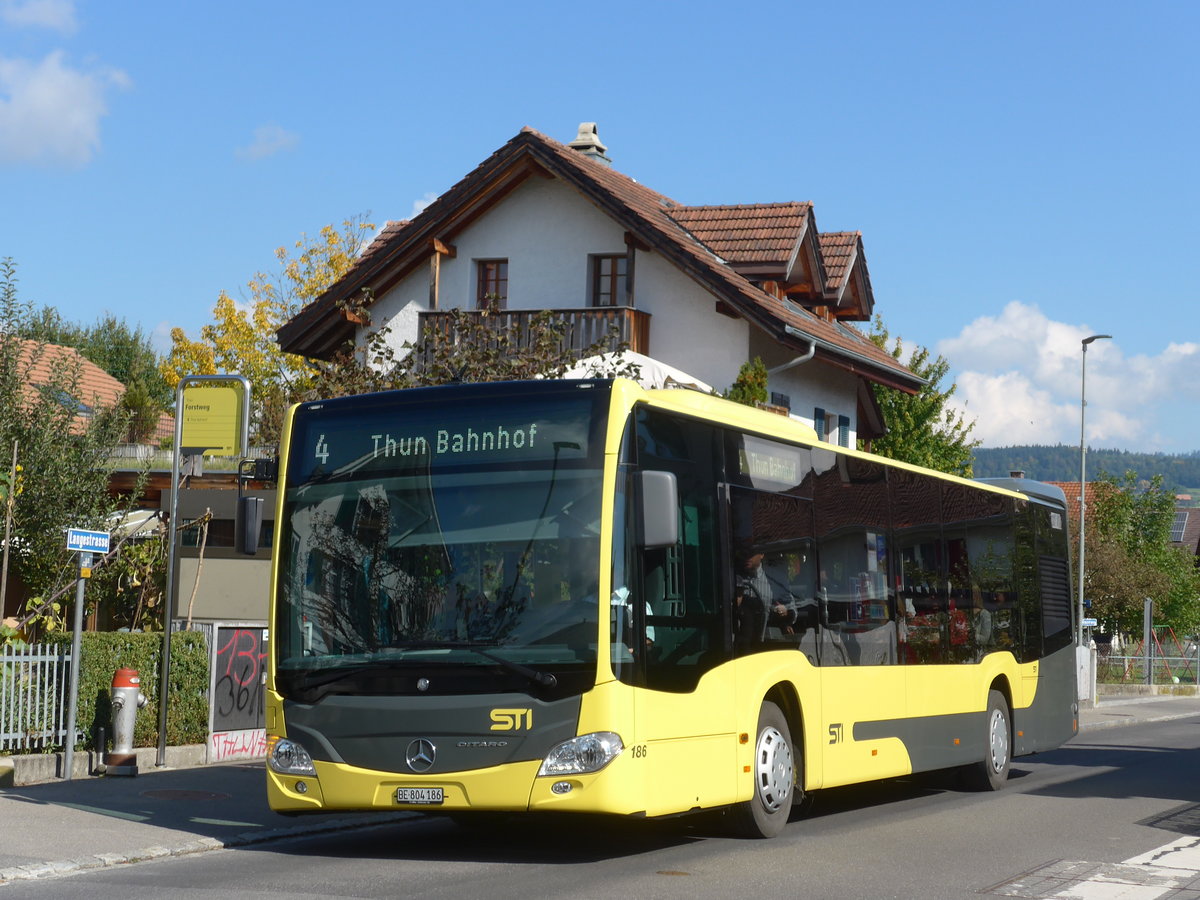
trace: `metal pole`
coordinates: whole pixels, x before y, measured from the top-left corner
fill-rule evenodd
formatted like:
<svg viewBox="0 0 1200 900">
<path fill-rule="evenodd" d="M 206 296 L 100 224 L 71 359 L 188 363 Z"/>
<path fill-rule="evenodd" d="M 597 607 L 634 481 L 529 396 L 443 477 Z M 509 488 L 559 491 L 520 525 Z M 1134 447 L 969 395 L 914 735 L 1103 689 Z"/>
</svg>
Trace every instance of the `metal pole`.
<svg viewBox="0 0 1200 900">
<path fill-rule="evenodd" d="M 81 635 L 82 631 L 85 588 L 84 568 L 91 567 L 92 553 L 81 552 L 79 559 L 80 572 L 78 577 L 74 612 L 69 687 L 63 778 L 68 781 L 72 778 L 79 684 L 79 676 L 81 664 Z"/>
<path fill-rule="evenodd" d="M 1143 643 L 1144 671 L 1144 684 L 1153 685 L 1153 628 L 1152 624 L 1153 614 L 1153 602 L 1151 598 L 1144 598 L 1144 639 Z"/>
<path fill-rule="evenodd" d="M 183 435 L 184 401 L 185 388 L 193 384 L 211 382 L 231 382 L 242 389 L 242 403 L 238 424 L 238 451 L 244 455 L 248 444 L 250 393 L 250 383 L 244 376 L 224 374 L 203 376 L 191 375 L 182 377 L 177 386 L 175 412 L 175 431 L 172 461 L 171 498 L 168 528 L 168 556 L 163 621 L 163 637 L 160 660 L 158 745 L 156 767 L 166 766 L 166 753 L 172 610 L 175 598 L 177 543 L 180 535 L 177 518 L 178 512 L 180 458 Z M 195 448 L 198 453 L 210 448 Z"/>
<path fill-rule="evenodd" d="M 16 475 L 18 455 L 18 441 L 14 440 L 12 462 L 5 508 L 4 541 L 2 559 L 0 566 L 0 616 L 6 608 L 6 592 L 9 568 L 11 529 L 16 490 Z"/>
<path fill-rule="evenodd" d="M 1079 497 L 1080 513 L 1079 517 L 1078 588 L 1076 641 L 1079 646 L 1083 645 L 1084 592 L 1085 570 L 1085 539 L 1086 489 L 1086 444 L 1085 429 L 1086 407 L 1086 355 L 1089 344 L 1099 339 L 1110 339 L 1112 335 L 1102 334 L 1082 338 L 1081 389 L 1081 437 Z"/>
<path fill-rule="evenodd" d="M 178 509 L 180 455 L 182 433 L 184 388 L 187 378 L 183 378 L 177 385 L 175 412 L 175 430 L 172 457 L 170 510 L 167 529 L 168 551 L 165 596 L 163 602 L 163 636 L 161 649 L 158 686 L 159 702 L 158 741 L 156 767 L 166 766 L 168 695 L 170 660 L 170 642 L 178 534 L 177 515 Z"/>
</svg>

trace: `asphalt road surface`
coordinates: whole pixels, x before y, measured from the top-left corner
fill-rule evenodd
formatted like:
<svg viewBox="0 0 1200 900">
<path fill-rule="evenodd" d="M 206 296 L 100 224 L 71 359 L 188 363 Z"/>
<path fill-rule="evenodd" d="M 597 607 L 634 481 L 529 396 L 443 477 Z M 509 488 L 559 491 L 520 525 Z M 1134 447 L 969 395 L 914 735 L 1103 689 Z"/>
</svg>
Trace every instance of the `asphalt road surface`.
<svg viewBox="0 0 1200 900">
<path fill-rule="evenodd" d="M 740 898 L 745 897 L 886 898 L 1042 897 L 1200 900 L 1200 717 L 1088 732 L 1058 751 L 1016 760 L 1009 786 L 995 794 L 964 793 L 946 773 L 820 792 L 806 817 L 795 816 L 780 838 L 761 842 L 728 837 L 719 818 L 649 822 L 510 819 L 481 821 L 465 826 L 444 818 L 427 818 L 234 850 L 221 850 L 0 887 L 0 900 L 8 898 L 351 898 L 427 897 L 454 900 L 557 898 Z"/>
</svg>

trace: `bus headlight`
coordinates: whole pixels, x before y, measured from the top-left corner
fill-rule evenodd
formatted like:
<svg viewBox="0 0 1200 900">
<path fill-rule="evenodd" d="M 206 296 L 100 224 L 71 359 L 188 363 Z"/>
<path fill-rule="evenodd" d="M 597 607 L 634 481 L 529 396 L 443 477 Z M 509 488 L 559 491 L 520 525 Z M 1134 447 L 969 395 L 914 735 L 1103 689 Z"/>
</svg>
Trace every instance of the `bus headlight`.
<svg viewBox="0 0 1200 900">
<path fill-rule="evenodd" d="M 593 773 L 602 769 L 623 751 L 623 743 L 617 734 L 609 732 L 599 732 L 582 735 L 563 742 L 552 748 L 545 758 L 538 772 L 538 776 Z"/>
<path fill-rule="evenodd" d="M 315 776 L 316 774 L 311 756 L 299 743 L 281 737 L 271 736 L 268 741 L 267 764 L 272 771 L 287 775 L 304 775 Z"/>
</svg>

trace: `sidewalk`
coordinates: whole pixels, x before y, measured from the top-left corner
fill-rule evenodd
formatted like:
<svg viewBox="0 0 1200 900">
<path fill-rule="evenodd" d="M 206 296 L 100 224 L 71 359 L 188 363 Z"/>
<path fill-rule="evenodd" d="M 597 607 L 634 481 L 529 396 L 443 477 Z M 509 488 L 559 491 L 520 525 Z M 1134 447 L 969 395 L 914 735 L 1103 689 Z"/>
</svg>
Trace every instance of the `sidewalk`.
<svg viewBox="0 0 1200 900">
<path fill-rule="evenodd" d="M 413 816 L 408 812 L 369 813 L 291 818 L 278 815 L 267 807 L 263 762 L 243 762 L 173 769 L 142 765 L 136 777 L 90 777 L 0 789 L 0 884 L 152 859 L 255 844 L 284 837 L 379 824 Z"/>
<path fill-rule="evenodd" d="M 414 813 L 394 812 L 291 818 L 279 816 L 267 807 L 261 761 L 159 769 L 143 762 L 136 777 L 85 777 L 66 782 L 58 780 L 0 790 L 0 884 L 226 847 L 245 846 L 289 836 L 373 825 L 408 818 Z M 1111 727 L 1200 715 L 1200 697 L 1153 696 L 1102 700 L 1098 706 L 1080 711 L 1080 733 Z"/>
</svg>

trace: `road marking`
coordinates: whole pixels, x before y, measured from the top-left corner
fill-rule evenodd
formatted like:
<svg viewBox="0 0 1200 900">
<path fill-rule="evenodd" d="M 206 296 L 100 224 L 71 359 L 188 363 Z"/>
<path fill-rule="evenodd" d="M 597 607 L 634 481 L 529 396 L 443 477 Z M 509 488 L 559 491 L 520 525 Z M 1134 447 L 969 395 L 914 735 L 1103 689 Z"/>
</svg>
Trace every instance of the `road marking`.
<svg viewBox="0 0 1200 900">
<path fill-rule="evenodd" d="M 1200 898 L 1200 837 L 1180 837 L 1156 849 L 1130 858 L 1120 863 L 1099 863 L 1084 861 L 1057 860 L 980 892 L 1032 900 L 1157 900 L 1161 898 Z"/>
</svg>

